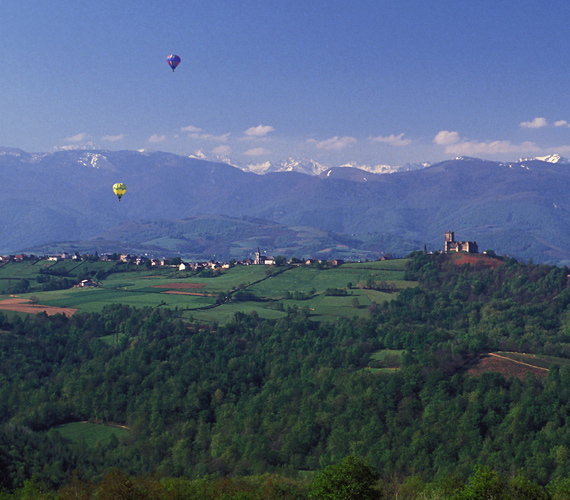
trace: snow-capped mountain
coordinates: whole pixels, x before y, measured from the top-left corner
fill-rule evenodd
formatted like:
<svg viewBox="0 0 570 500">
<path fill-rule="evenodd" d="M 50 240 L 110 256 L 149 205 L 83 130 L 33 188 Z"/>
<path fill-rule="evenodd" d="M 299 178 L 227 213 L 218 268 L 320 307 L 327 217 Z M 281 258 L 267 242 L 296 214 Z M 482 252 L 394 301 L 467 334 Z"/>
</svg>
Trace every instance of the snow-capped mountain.
<svg viewBox="0 0 570 500">
<path fill-rule="evenodd" d="M 209 155 L 200 150 L 189 156 L 191 158 L 227 164 L 238 168 L 246 172 L 250 172 L 260 175 L 276 172 L 296 172 L 314 176 L 318 176 L 332 168 L 355 168 L 367 172 L 378 174 L 388 174 L 422 169 L 430 166 L 431 162 L 412 163 L 408 163 L 402 166 L 397 166 L 381 164 L 373 165 L 359 164 L 353 161 L 340 165 L 325 165 L 314 160 L 306 158 L 300 158 L 290 157 L 274 162 L 268 161 L 256 164 L 245 164 L 234 160 L 226 156 L 213 155 Z"/>
<path fill-rule="evenodd" d="M 553 154 L 542 157 L 537 157 L 534 159 L 538 160 L 543 161 L 550 163 L 570 164 L 570 160 L 561 156 L 557 154 Z"/>
<path fill-rule="evenodd" d="M 558 154 L 551 154 L 546 156 L 541 157 L 527 158 L 522 158 L 518 160 L 518 163 L 533 161 L 537 160 L 550 163 L 565 164 L 570 164 L 570 160 Z"/>
<path fill-rule="evenodd" d="M 273 172 L 297 172 L 309 175 L 318 176 L 328 171 L 332 168 L 352 168 L 375 174 L 389 174 L 419 170 L 432 166 L 432 162 L 419 162 L 396 166 L 383 164 L 372 165 L 360 164 L 354 161 L 349 162 L 339 165 L 324 165 L 312 159 L 290 157 L 286 159 L 275 162 L 269 161 L 257 164 L 244 164 L 233 161 L 226 157 L 208 157 L 200 152 L 200 155 L 192 156 L 196 158 L 226 163 L 247 172 L 251 172 L 260 175 Z M 527 158 L 521 158 L 514 164 L 532 161 L 541 161 L 549 163 L 566 164 L 570 164 L 570 160 L 558 154 L 551 154 L 543 157 Z M 465 157 L 457 157 L 456 160 L 479 160 L 478 158 Z"/>
<path fill-rule="evenodd" d="M 304 173 L 310 175 L 318 175 L 324 171 L 327 167 L 311 159 L 299 159 L 290 157 L 279 161 L 273 164 L 268 168 L 267 172 L 295 172 Z"/>
<path fill-rule="evenodd" d="M 229 157 L 220 155 L 208 155 L 201 150 L 197 150 L 193 155 L 189 155 L 189 158 L 191 158 L 209 161 L 217 163 L 223 163 L 241 168 L 232 161 Z"/>
<path fill-rule="evenodd" d="M 402 166 L 378 165 L 373 166 L 369 166 L 365 165 L 357 167 L 368 172 L 379 174 L 390 174 L 394 173 L 411 171 L 415 170 L 419 170 L 430 166 L 432 164 L 429 162 L 423 162 L 419 163 L 408 163 Z"/>
<path fill-rule="evenodd" d="M 318 175 L 327 169 L 328 167 L 310 159 L 303 159 L 290 157 L 273 163 L 268 161 L 258 164 L 248 164 L 246 165 L 233 163 L 232 165 L 237 167 L 247 172 L 250 172 L 258 174 L 263 174 L 277 172 L 296 172 L 311 175 Z"/>
<path fill-rule="evenodd" d="M 428 162 L 420 163 L 409 163 L 402 166 L 380 165 L 363 165 L 353 161 L 338 166 L 324 165 L 314 160 L 308 159 L 287 158 L 274 163 L 268 162 L 256 165 L 247 165 L 246 168 L 239 167 L 243 170 L 259 174 L 263 174 L 273 172 L 298 172 L 310 175 L 318 176 L 332 168 L 353 168 L 376 174 L 388 174 L 422 169 L 432 165 Z"/>
</svg>

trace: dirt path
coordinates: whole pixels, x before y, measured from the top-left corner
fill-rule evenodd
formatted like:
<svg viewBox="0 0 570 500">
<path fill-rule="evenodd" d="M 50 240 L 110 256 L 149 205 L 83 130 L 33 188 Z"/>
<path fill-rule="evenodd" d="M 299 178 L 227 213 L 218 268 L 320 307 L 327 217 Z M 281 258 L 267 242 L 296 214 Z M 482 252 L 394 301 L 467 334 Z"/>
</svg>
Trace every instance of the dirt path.
<svg viewBox="0 0 570 500">
<path fill-rule="evenodd" d="M 522 365 L 532 368 L 546 371 L 550 371 L 546 368 L 541 367 L 520 361 L 515 360 L 495 353 L 487 353 L 491 356 L 492 356 L 505 360 Z"/>
</svg>

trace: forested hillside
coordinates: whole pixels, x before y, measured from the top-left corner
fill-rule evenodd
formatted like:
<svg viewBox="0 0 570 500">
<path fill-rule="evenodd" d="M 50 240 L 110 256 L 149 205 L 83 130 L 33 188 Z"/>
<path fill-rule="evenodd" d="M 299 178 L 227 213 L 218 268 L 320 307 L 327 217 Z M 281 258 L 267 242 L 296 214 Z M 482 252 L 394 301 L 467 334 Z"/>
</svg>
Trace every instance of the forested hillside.
<svg viewBox="0 0 570 500">
<path fill-rule="evenodd" d="M 100 314 L 13 317 L 0 314 L 0 480 L 7 491 L 20 490 L 32 479 L 53 490 L 79 480 L 97 482 L 114 467 L 127 477 L 152 473 L 157 478 L 221 478 L 272 473 L 299 479 L 352 456 L 368 464 L 382 478 L 384 486 L 413 477 L 422 484 L 448 481 L 451 477 L 458 490 L 480 469 L 505 478 L 520 475 L 543 486 L 561 485 L 570 475 L 570 376 L 570 297 L 567 268 L 520 263 L 513 259 L 462 265 L 442 254 L 411 254 L 405 277 L 420 284 L 401 291 L 397 299 L 379 305 L 371 318 L 314 324 L 302 308 L 279 320 L 262 320 L 255 314 L 238 314 L 225 327 L 184 322 L 175 310 L 110 306 Z M 541 374 L 510 376 L 481 369 L 481 355 L 496 351 L 536 354 L 548 363 Z M 84 421 L 122 425 L 130 432 L 88 445 L 84 439 L 67 438 L 60 425 Z"/>
</svg>

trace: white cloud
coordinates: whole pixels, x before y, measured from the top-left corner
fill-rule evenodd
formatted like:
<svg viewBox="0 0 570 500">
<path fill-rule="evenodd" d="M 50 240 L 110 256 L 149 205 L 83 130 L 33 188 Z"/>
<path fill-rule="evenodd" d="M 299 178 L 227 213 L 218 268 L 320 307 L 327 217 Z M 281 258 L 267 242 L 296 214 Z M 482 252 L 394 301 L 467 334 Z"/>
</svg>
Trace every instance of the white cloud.
<svg viewBox="0 0 570 500">
<path fill-rule="evenodd" d="M 402 134 L 396 135 L 392 134 L 388 136 L 382 137 L 384 136 L 372 137 L 368 138 L 373 142 L 379 142 L 388 144 L 394 146 L 406 146 L 413 142 L 409 139 L 403 139 L 404 133 L 400 133 Z"/>
<path fill-rule="evenodd" d="M 554 126 L 559 127 L 570 127 L 570 126 L 566 120 L 559 120 L 555 122 L 554 121 Z"/>
<path fill-rule="evenodd" d="M 433 142 L 438 145 L 443 146 L 446 154 L 461 156 L 484 155 L 509 154 L 528 154 L 541 152 L 541 148 L 532 142 L 526 141 L 520 144 L 514 144 L 509 141 L 478 141 L 461 138 L 457 132 L 440 131 L 435 137 Z"/>
<path fill-rule="evenodd" d="M 570 152 L 570 145 L 567 145 L 563 146 L 558 146 L 554 148 L 549 148 L 550 150 L 555 151 L 560 154 L 569 154 Z"/>
<path fill-rule="evenodd" d="M 313 139 L 306 140 L 309 143 L 315 144 L 316 149 L 333 150 L 341 150 L 354 143 L 357 142 L 357 138 L 347 136 L 340 138 L 336 136 L 326 140 L 320 141 Z"/>
<path fill-rule="evenodd" d="M 148 142 L 155 143 L 157 143 L 162 142 L 166 140 L 166 136 L 164 135 L 153 134 L 148 140 Z"/>
<path fill-rule="evenodd" d="M 518 144 L 514 144 L 509 141 L 489 141 L 485 142 L 469 141 L 464 141 L 447 145 L 445 149 L 446 153 L 461 156 L 509 153 L 510 154 L 520 154 L 539 153 L 541 150 L 535 143 L 528 141 Z"/>
<path fill-rule="evenodd" d="M 203 129 L 190 125 L 188 126 L 182 127 L 181 130 L 183 132 L 199 132 Z"/>
<path fill-rule="evenodd" d="M 212 153 L 218 155 L 227 155 L 231 153 L 232 151 L 231 147 L 226 145 L 221 145 L 212 149 Z"/>
<path fill-rule="evenodd" d="M 257 147 L 259 148 L 253 148 L 248 150 L 244 152 L 245 155 L 252 156 L 259 156 L 270 153 L 270 151 L 262 147 Z"/>
<path fill-rule="evenodd" d="M 188 137 L 193 139 L 206 140 L 218 142 L 227 142 L 229 135 L 230 137 L 230 133 L 222 134 L 224 135 L 215 136 L 211 134 L 203 133 L 205 134 L 193 133 L 189 133 Z"/>
<path fill-rule="evenodd" d="M 546 119 L 542 117 L 537 117 L 532 120 L 533 121 L 519 123 L 521 124 L 519 125 L 524 128 L 540 128 L 544 127 L 548 124 Z"/>
<path fill-rule="evenodd" d="M 69 142 L 81 142 L 85 140 L 88 136 L 88 134 L 86 133 L 79 133 L 75 135 L 70 137 L 64 138 L 64 141 Z"/>
<path fill-rule="evenodd" d="M 459 134 L 454 131 L 448 131 L 445 130 L 438 132 L 433 141 L 435 144 L 442 145 L 448 145 L 453 144 L 459 142 L 460 138 Z"/>
<path fill-rule="evenodd" d="M 261 125 L 261 124 L 255 127 L 251 127 L 244 132 L 246 136 L 255 137 L 262 137 L 275 130 L 272 126 L 266 125 Z"/>
<path fill-rule="evenodd" d="M 102 139 L 103 141 L 114 142 L 124 139 L 125 135 L 126 134 L 119 134 L 117 135 L 106 135 L 102 137 Z"/>
</svg>

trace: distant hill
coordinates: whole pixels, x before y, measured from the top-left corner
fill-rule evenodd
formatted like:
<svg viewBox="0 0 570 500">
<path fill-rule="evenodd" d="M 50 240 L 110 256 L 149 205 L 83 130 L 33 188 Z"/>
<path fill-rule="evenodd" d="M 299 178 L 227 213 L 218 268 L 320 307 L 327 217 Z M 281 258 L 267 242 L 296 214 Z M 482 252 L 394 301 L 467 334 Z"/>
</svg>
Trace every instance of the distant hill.
<svg viewBox="0 0 570 500">
<path fill-rule="evenodd" d="M 0 148 L 0 253 L 67 248 L 72 245 L 79 249 L 120 250 L 119 246 L 157 254 L 176 252 L 197 257 L 247 255 L 261 245 L 267 253 L 304 256 L 374 258 L 386 251 L 400 256 L 417 249 L 442 250 L 444 231 L 453 229 L 458 240 L 476 240 L 481 251 L 489 249 L 518 258 L 560 264 L 570 263 L 570 164 L 532 159 L 507 164 L 463 157 L 412 171 L 380 175 L 349 167 L 329 169 L 317 176 L 290 171 L 258 175 L 224 164 L 159 152 L 81 150 L 34 154 L 11 148 Z M 128 189 L 120 204 L 110 188 L 116 182 L 124 182 Z"/>
</svg>

